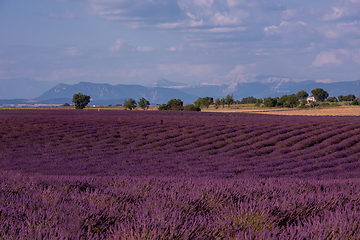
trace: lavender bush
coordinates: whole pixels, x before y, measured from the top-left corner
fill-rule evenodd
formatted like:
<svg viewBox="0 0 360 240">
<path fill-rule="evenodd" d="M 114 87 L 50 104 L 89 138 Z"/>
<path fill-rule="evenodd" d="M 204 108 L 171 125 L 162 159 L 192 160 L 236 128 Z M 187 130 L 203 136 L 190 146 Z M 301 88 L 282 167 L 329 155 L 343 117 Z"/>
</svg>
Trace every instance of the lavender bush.
<svg viewBox="0 0 360 240">
<path fill-rule="evenodd" d="M 360 238 L 359 222 L 360 122 L 357 117 L 291 117 L 233 113 L 213 113 L 154 111 L 92 111 L 86 109 L 80 112 L 69 110 L 0 110 L 0 223 L 0 238 L 5 239 L 203 239 L 354 239 Z"/>
<path fill-rule="evenodd" d="M 48 176 L 15 174 L 11 172 L 1 172 L 0 217 L 0 237 L 6 239 L 124 239 L 296 239 L 356 239 L 360 237 L 359 219 L 360 201 L 359 197 L 360 185 L 359 179 L 325 180 L 314 180 L 282 178 L 274 178 L 260 179 L 256 178 L 238 179 L 151 177 Z"/>
</svg>

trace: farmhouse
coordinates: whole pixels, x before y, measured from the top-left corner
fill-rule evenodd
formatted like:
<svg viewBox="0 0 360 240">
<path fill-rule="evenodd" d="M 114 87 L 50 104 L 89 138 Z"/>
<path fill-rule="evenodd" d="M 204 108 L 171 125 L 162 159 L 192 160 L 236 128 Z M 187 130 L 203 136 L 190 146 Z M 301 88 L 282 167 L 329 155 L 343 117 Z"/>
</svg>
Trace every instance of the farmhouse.
<svg viewBox="0 0 360 240">
<path fill-rule="evenodd" d="M 317 102 L 316 98 L 313 96 L 309 97 L 308 96 L 306 100 L 308 101 L 306 102 Z"/>
</svg>

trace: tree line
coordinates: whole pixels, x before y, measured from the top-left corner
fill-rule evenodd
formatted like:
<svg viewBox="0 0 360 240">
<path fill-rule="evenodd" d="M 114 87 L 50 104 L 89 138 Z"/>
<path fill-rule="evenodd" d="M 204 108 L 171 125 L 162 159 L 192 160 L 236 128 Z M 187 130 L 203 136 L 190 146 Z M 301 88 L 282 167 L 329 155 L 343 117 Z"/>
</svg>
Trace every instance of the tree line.
<svg viewBox="0 0 360 240">
<path fill-rule="evenodd" d="M 254 104 L 259 107 L 262 103 L 266 107 L 283 107 L 292 108 L 300 106 L 303 107 L 308 103 L 309 94 L 304 90 L 299 90 L 296 94 L 286 95 L 279 97 L 269 97 L 261 99 L 258 99 L 252 96 L 243 98 L 240 100 L 234 100 L 233 95 L 227 94 L 225 98 L 216 98 L 215 101 L 213 97 L 200 97 L 192 104 L 184 105 L 182 100 L 178 99 L 171 99 L 165 104 L 159 105 L 158 110 L 188 111 L 201 111 L 202 108 L 209 108 L 210 105 L 214 105 L 214 109 L 218 109 L 221 105 L 223 109 L 227 105 L 230 109 L 230 105 L 235 104 Z M 344 96 L 339 94 L 338 98 L 329 96 L 328 92 L 320 88 L 316 88 L 311 91 L 312 96 L 316 102 L 336 102 L 350 101 L 352 105 L 360 105 L 360 101 L 356 99 L 355 95 L 351 94 Z M 149 109 L 150 103 L 148 100 L 143 97 L 137 101 L 131 98 L 124 101 L 123 108 L 131 110 L 138 107 L 144 110 Z M 90 96 L 79 93 L 73 95 L 72 101 L 75 105 L 75 109 L 82 109 L 86 107 L 90 101 Z"/>
</svg>

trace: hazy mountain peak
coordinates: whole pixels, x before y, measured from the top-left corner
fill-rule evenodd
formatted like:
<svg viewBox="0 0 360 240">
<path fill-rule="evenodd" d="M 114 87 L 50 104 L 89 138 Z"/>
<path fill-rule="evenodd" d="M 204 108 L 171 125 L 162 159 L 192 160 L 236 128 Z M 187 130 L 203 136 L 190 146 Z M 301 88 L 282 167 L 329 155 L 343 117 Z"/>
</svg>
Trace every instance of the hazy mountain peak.
<svg viewBox="0 0 360 240">
<path fill-rule="evenodd" d="M 160 78 L 162 79 L 157 80 L 153 85 L 153 87 L 171 88 L 179 88 L 184 87 L 187 85 L 182 83 L 166 80 L 168 79 Z"/>
<path fill-rule="evenodd" d="M 265 75 L 253 74 L 247 73 L 249 74 L 235 74 L 222 76 L 217 74 L 210 76 L 206 78 L 202 81 L 201 85 L 213 85 L 218 86 L 225 85 L 234 86 L 238 84 L 247 83 L 252 83 L 257 82 L 265 84 L 270 83 L 279 83 L 296 82 L 300 82 L 307 81 L 307 79 L 296 79 L 283 76 L 269 75 Z"/>
</svg>

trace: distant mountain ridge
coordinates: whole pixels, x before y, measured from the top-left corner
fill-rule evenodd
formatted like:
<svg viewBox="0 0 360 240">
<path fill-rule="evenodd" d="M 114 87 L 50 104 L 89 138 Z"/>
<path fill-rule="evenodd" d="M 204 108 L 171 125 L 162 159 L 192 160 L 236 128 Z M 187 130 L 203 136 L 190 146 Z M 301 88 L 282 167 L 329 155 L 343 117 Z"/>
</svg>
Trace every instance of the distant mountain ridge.
<svg viewBox="0 0 360 240">
<path fill-rule="evenodd" d="M 122 84 L 116 85 L 112 85 L 104 83 L 95 83 L 82 82 L 73 85 L 63 84 L 59 84 L 44 93 L 35 99 L 38 100 L 43 100 L 53 98 L 71 98 L 76 93 L 82 93 L 91 96 L 92 102 L 109 102 L 110 100 L 117 99 L 122 102 L 117 102 L 121 104 L 125 101 L 124 100 L 129 98 L 133 98 L 137 100 L 143 97 L 150 101 L 151 104 L 155 104 L 166 103 L 169 99 L 174 98 L 178 98 L 182 99 L 185 103 L 190 103 L 196 100 L 197 96 L 186 93 L 176 89 L 155 87 L 146 87 L 139 85 L 126 85 Z"/>
<path fill-rule="evenodd" d="M 311 90 L 317 88 L 322 88 L 328 92 L 330 96 L 335 96 L 353 94 L 356 96 L 360 96 L 360 81 L 336 82 L 326 83 L 314 80 L 291 79 L 286 77 L 267 75 L 243 74 L 223 76 L 214 75 L 207 78 L 197 84 L 182 84 L 178 82 L 173 82 L 162 78 L 155 82 L 152 87 L 147 87 L 139 85 L 129 85 L 121 84 L 113 85 L 106 83 L 96 83 L 82 82 L 72 85 L 61 83 L 50 89 L 41 93 L 35 98 L 31 98 L 38 102 L 45 103 L 62 103 L 61 101 L 71 102 L 73 94 L 77 93 L 81 93 L 92 96 L 90 104 L 99 104 L 103 105 L 123 103 L 125 99 L 132 98 L 137 100 L 143 97 L 150 101 L 151 104 L 162 104 L 173 98 L 180 98 L 185 104 L 192 103 L 199 97 L 204 97 L 209 96 L 215 98 L 223 98 L 228 94 L 232 94 L 236 100 L 251 96 L 258 98 L 282 96 L 282 95 L 296 93 L 301 90 L 304 90 L 311 94 Z M 41 81 L 29 80 L 29 83 L 25 83 L 27 79 L 13 81 L 14 88 L 20 90 L 35 83 L 32 88 L 36 85 L 40 85 Z M 13 103 L 15 100 L 22 103 L 27 102 L 25 95 L 20 97 L 17 93 L 17 100 L 13 98 Z M 8 85 L 5 84 L 5 87 L 1 86 L 1 91 L 15 92 L 15 90 L 8 89 Z M 8 104 L 10 101 L 4 97 L 10 95 L 1 95 L 0 99 L 5 99 L 0 101 Z M 44 88 L 49 83 L 47 82 L 40 87 Z M 16 86 L 14 85 L 24 83 L 23 86 Z"/>
<path fill-rule="evenodd" d="M 170 81 L 163 78 L 160 79 L 153 84 L 153 87 L 171 88 L 182 88 L 187 86 L 187 85 L 182 83 Z"/>
</svg>

